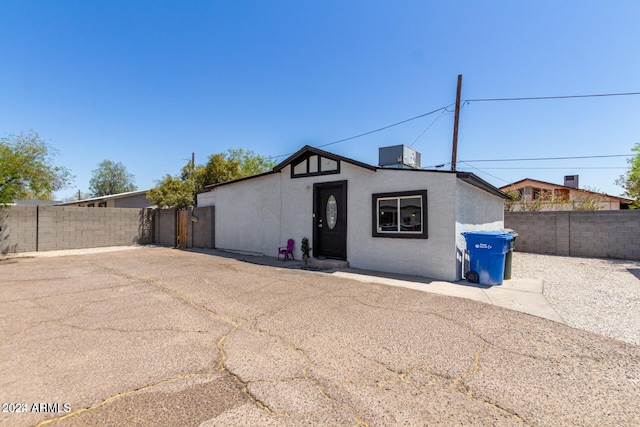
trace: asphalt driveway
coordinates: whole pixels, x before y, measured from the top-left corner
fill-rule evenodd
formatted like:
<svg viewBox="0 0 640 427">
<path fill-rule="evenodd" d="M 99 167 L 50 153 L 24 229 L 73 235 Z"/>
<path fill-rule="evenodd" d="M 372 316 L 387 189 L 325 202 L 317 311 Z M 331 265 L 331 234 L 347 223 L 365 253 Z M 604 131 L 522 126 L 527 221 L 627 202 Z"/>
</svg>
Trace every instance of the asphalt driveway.
<svg viewBox="0 0 640 427">
<path fill-rule="evenodd" d="M 0 261 L 0 424 L 9 426 L 36 425 L 68 426 L 107 425 L 640 425 L 640 348 L 544 319 L 469 300 L 350 280 L 320 273 L 253 265 L 229 258 L 162 248 L 144 248 L 128 251 L 49 258 L 23 258 Z"/>
</svg>

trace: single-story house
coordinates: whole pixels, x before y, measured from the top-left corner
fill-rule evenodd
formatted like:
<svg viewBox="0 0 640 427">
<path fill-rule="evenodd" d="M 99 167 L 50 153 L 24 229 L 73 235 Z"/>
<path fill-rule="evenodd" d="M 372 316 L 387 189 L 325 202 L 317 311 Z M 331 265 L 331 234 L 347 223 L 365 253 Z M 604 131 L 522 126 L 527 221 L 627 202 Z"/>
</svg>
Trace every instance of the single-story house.
<svg viewBox="0 0 640 427">
<path fill-rule="evenodd" d="M 532 204 L 537 204 L 536 210 L 547 211 L 588 210 L 615 210 L 628 209 L 633 204 L 633 200 L 621 197 L 609 195 L 579 188 L 579 177 L 575 175 L 564 176 L 564 185 L 556 184 L 528 178 L 500 187 L 501 191 L 515 193 L 514 200 L 509 202 L 506 206 L 509 210 L 516 211 L 529 210 Z"/>
<path fill-rule="evenodd" d="M 309 238 L 313 257 L 347 260 L 350 267 L 422 276 L 446 280 L 460 280 L 465 242 L 461 233 L 465 231 L 502 229 L 504 217 L 503 202 L 507 195 L 473 174 L 466 172 L 424 170 L 417 167 L 373 166 L 306 145 L 297 152 L 266 173 L 206 187 L 197 196 L 198 207 L 215 206 L 215 245 L 218 249 L 276 256 L 279 247 L 284 246 L 289 238 L 295 239 L 294 258 L 301 258 L 300 243 L 303 237 Z"/>
<path fill-rule="evenodd" d="M 150 207 L 154 204 L 146 198 L 146 193 L 150 190 L 143 190 L 139 191 L 133 191 L 91 198 L 60 203 L 57 206 L 95 207 L 126 208 L 143 208 Z"/>
</svg>

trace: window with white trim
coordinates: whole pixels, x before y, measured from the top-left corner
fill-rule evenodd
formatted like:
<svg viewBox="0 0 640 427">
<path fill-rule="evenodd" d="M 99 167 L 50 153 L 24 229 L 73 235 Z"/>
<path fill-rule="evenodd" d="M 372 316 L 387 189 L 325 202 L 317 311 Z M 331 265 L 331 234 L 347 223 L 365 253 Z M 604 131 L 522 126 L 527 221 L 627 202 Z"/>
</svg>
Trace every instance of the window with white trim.
<svg viewBox="0 0 640 427">
<path fill-rule="evenodd" d="M 380 193 L 372 195 L 372 216 L 373 228 L 372 233 L 373 237 L 427 238 L 427 190 L 420 190 L 418 191 L 388 193 Z"/>
</svg>

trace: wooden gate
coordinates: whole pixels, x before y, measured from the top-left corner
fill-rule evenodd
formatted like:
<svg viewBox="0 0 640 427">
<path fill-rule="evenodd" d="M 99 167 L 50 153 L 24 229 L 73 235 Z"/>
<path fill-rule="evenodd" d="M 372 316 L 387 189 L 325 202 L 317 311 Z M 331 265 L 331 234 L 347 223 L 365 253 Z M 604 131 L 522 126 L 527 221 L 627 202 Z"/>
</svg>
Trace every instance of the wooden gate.
<svg viewBox="0 0 640 427">
<path fill-rule="evenodd" d="M 176 241 L 179 248 L 186 248 L 188 245 L 188 232 L 189 218 L 189 214 L 188 210 L 179 210 L 176 212 L 177 218 L 177 225 L 176 229 L 177 233 L 177 237 Z"/>
</svg>

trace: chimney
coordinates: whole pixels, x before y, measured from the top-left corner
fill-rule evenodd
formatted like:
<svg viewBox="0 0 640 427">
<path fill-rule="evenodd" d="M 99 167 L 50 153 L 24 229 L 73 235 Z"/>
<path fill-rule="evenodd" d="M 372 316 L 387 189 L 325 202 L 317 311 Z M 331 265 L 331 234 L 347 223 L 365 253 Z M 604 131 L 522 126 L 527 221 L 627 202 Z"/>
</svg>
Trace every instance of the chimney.
<svg viewBox="0 0 640 427">
<path fill-rule="evenodd" d="M 578 178 L 580 177 L 577 175 L 569 175 L 564 177 L 564 186 L 573 188 L 578 189 L 579 187 Z"/>
</svg>

